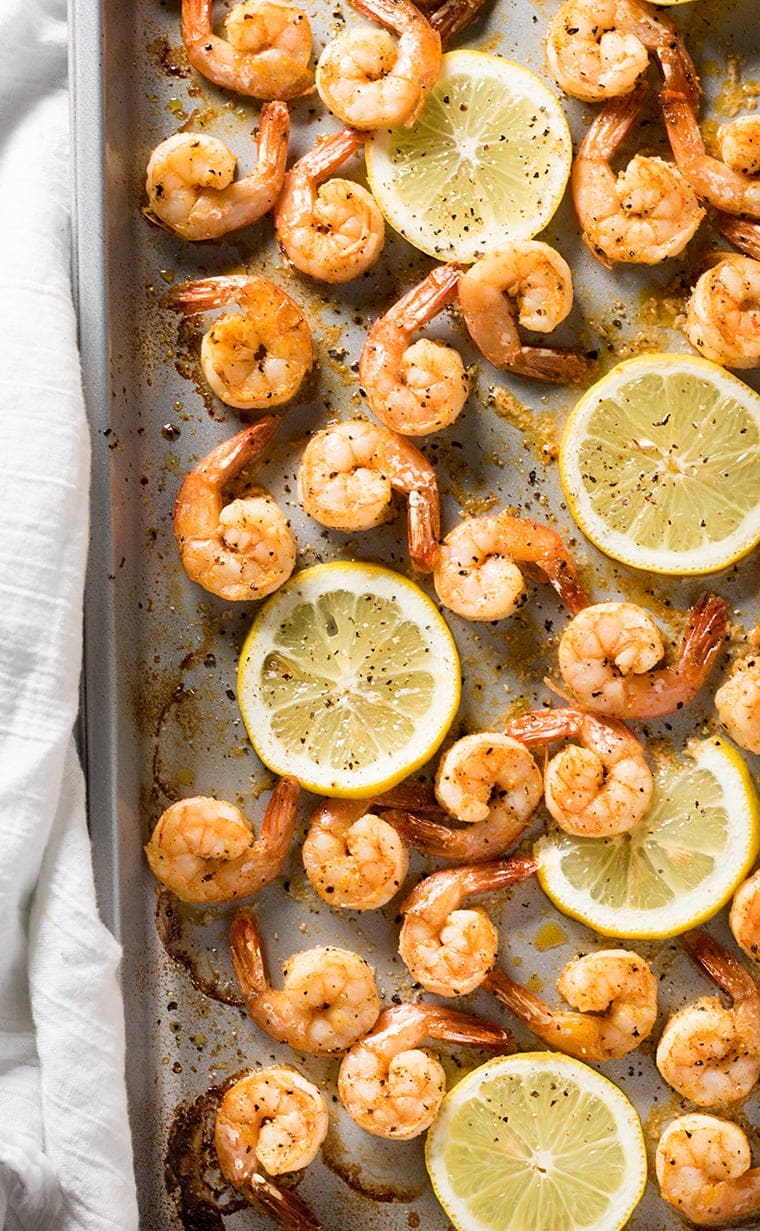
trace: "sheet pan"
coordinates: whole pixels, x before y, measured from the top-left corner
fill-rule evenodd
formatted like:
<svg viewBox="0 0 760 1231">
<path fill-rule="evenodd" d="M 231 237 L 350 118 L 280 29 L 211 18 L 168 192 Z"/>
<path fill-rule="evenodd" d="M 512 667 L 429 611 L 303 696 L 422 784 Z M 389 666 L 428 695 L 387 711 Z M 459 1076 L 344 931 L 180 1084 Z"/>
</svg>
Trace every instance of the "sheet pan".
<svg viewBox="0 0 760 1231">
<path fill-rule="evenodd" d="M 93 438 L 92 543 L 87 599 L 82 731 L 97 882 L 104 915 L 123 944 L 129 1090 L 143 1229 L 271 1227 L 217 1180 L 200 1126 L 213 1114 L 215 1091 L 247 1066 L 285 1058 L 334 1094 L 337 1060 L 295 1057 L 257 1030 L 239 1005 L 225 938 L 230 911 L 184 909 L 156 889 L 141 849 L 161 811 L 175 798 L 203 792 L 238 801 L 258 821 L 270 779 L 248 744 L 234 697 L 235 661 L 256 606 L 224 604 L 187 581 L 171 535 L 172 504 L 184 471 L 241 421 L 207 393 L 197 363 L 200 326 L 182 328 L 157 302 L 167 287 L 191 276 L 246 270 L 270 274 L 304 305 L 318 348 L 318 376 L 294 404 L 259 476 L 287 510 L 300 545 L 299 566 L 330 558 L 379 559 L 407 571 L 400 521 L 383 530 L 351 537 L 310 526 L 295 501 L 294 471 L 306 434 L 329 419 L 365 410 L 354 369 L 366 324 L 433 264 L 391 235 L 377 273 L 334 291 L 299 276 L 280 261 L 267 219 L 219 243 L 191 245 L 151 225 L 142 214 L 144 169 L 151 148 L 183 125 L 225 137 L 247 167 L 258 105 L 218 91 L 188 69 L 179 41 L 179 0 L 137 0 L 131 4 L 71 0 L 75 265 L 84 378 Z M 439 469 L 447 530 L 464 513 L 506 502 L 524 514 L 557 520 L 596 599 L 629 597 L 652 608 L 668 628 L 706 583 L 645 576 L 605 560 L 574 529 L 561 497 L 555 461 L 558 434 L 577 393 L 498 375 L 468 347 L 454 314 L 437 321 L 430 333 L 453 339 L 477 370 L 469 403 L 456 425 L 422 444 Z M 653 269 L 601 270 L 582 246 L 567 200 L 542 237 L 558 246 L 574 268 L 577 305 L 557 340 L 598 350 L 598 375 L 620 357 L 646 349 L 689 349 L 673 322 L 676 309 L 716 238 L 706 223 L 684 258 Z M 426 1183 L 421 1141 L 387 1144 L 355 1130 L 333 1098 L 330 1131 L 321 1158 L 293 1183 L 330 1231 L 344 1227 L 443 1230 L 449 1226 Z M 548 588 L 529 585 L 530 603 L 510 621 L 480 629 L 450 617 L 464 665 L 465 689 L 455 733 L 499 724 L 517 698 L 540 703 L 564 617 Z M 255 898 L 273 972 L 293 950 L 328 941 L 358 948 L 374 964 L 385 999 L 416 994 L 395 953 L 397 899 L 385 911 L 340 916 L 321 905 L 305 879 L 296 845 L 285 875 Z M 753 107 L 760 88 L 760 50 L 754 0 L 697 0 L 671 12 L 688 36 L 717 119 L 726 117 L 735 103 Z M 557 913 L 531 884 L 491 900 L 508 968 L 553 999 L 553 980 L 568 957 L 607 942 Z M 546 79 L 541 36 L 556 0 L 499 0 L 454 44 L 479 47 L 525 63 Z M 637 1103 L 652 1153 L 660 1126 L 681 1104 L 656 1078 L 651 1038 L 638 1052 L 603 1069 Z M 635 945 L 662 976 L 661 1020 L 691 997 L 711 991 L 673 942 Z M 708 582 L 731 601 L 734 637 L 712 684 L 757 620 L 757 554 Z M 648 733 L 679 749 L 687 735 L 715 730 L 710 688 L 679 721 L 648 724 Z M 336 126 L 313 97 L 293 103 L 292 157 Z M 352 16 L 349 6 L 302 0 L 314 27 L 316 50 Z M 651 1185 L 631 1222 L 632 1231 L 679 1226 Z M 594 109 L 568 99 L 565 108 L 577 143 Z M 483 1057 L 449 1052 L 445 1059 L 450 1078 Z M 505 1012 L 475 993 L 464 1005 L 503 1021 Z M 757 1097 L 737 1113 L 756 1140 Z M 433 864 L 414 855 L 408 884 Z M 536 1043 L 518 1024 L 512 1023 L 522 1048 Z M 722 916 L 709 926 L 717 937 L 729 936 Z M 655 150 L 663 139 L 653 124 L 646 138 Z"/>
</svg>

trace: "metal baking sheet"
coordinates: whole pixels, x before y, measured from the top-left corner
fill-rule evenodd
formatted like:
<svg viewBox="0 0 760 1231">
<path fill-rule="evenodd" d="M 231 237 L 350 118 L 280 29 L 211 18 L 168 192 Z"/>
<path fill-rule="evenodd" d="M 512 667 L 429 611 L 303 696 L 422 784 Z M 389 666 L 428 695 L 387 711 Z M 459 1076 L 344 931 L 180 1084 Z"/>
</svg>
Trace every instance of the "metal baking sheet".
<svg viewBox="0 0 760 1231">
<path fill-rule="evenodd" d="M 268 218 L 218 243 L 189 244 L 151 225 L 142 214 L 145 165 L 154 145 L 183 126 L 226 138 L 247 167 L 259 105 L 216 89 L 189 69 L 181 47 L 179 0 L 142 0 L 122 5 L 72 0 L 75 267 L 84 376 L 93 434 L 92 545 L 87 598 L 83 730 L 96 875 L 103 912 L 123 945 L 129 1093 L 143 1229 L 272 1226 L 219 1181 L 202 1137 L 220 1087 L 249 1065 L 285 1058 L 321 1084 L 330 1099 L 331 1128 L 320 1158 L 293 1182 L 329 1231 L 345 1227 L 443 1231 L 449 1225 L 427 1185 L 421 1141 L 385 1144 L 353 1127 L 334 1096 L 338 1060 L 295 1056 L 260 1033 L 239 1005 L 227 949 L 228 910 L 183 908 L 156 888 L 141 849 L 161 811 L 175 798 L 203 792 L 238 801 L 258 822 L 270 782 L 247 741 L 234 697 L 236 659 L 256 606 L 224 604 L 190 583 L 180 565 L 171 531 L 172 506 L 182 476 L 198 457 L 242 425 L 236 413 L 210 396 L 197 366 L 201 324 L 182 327 L 157 303 L 167 288 L 189 277 L 246 270 L 269 274 L 303 304 L 319 350 L 315 379 L 293 405 L 259 475 L 287 511 L 299 542 L 299 566 L 330 558 L 381 560 L 407 572 L 402 521 L 366 535 L 346 536 L 310 525 L 295 501 L 294 468 L 310 430 L 366 409 L 354 372 L 368 322 L 427 272 L 433 263 L 391 234 L 375 273 L 337 290 L 301 278 L 280 260 Z M 461 517 L 503 504 L 556 524 L 566 537 L 595 599 L 629 597 L 650 607 L 675 635 L 679 615 L 706 583 L 646 576 L 602 558 L 575 530 L 562 500 L 555 461 L 559 432 L 578 392 L 498 375 L 473 352 L 453 311 L 435 322 L 430 334 L 452 338 L 475 369 L 472 394 L 458 422 L 421 445 L 438 469 L 447 530 Z M 706 222 L 684 256 L 655 268 L 601 269 L 583 246 L 567 199 L 542 237 L 560 248 L 573 267 L 576 304 L 557 341 L 597 351 L 596 375 L 641 350 L 689 350 L 674 322 L 689 287 L 717 240 Z M 544 676 L 556 673 L 556 642 L 565 618 L 549 588 L 529 585 L 530 602 L 510 620 L 482 629 L 448 615 L 464 663 L 464 695 L 453 734 L 499 725 L 515 701 L 541 702 L 547 695 Z M 373 963 L 385 1001 L 417 994 L 395 953 L 397 899 L 380 912 L 336 914 L 321 903 L 305 880 L 296 843 L 285 875 L 255 898 L 273 971 L 294 950 L 329 941 L 357 948 Z M 668 11 L 685 32 L 702 74 L 712 120 L 755 105 L 760 88 L 760 53 L 754 0 L 699 0 Z M 508 968 L 554 1001 L 553 979 L 570 956 L 608 943 L 554 911 L 535 885 L 525 884 L 490 900 Z M 679 1099 L 659 1082 L 653 1062 L 654 1042 L 669 1011 L 711 989 L 673 942 L 636 945 L 661 976 L 661 1017 L 652 1037 L 636 1053 L 603 1069 L 639 1107 L 652 1155 L 661 1123 L 680 1109 Z M 556 0 L 499 0 L 454 44 L 478 47 L 524 63 L 547 80 L 541 37 Z M 707 583 L 730 600 L 734 633 L 712 685 L 757 621 L 757 553 Z M 680 749 L 686 736 L 716 729 L 710 686 L 678 721 L 646 724 L 646 733 Z M 292 158 L 337 126 L 312 95 L 292 104 Z M 315 52 L 353 16 L 349 6 L 302 0 L 315 31 Z M 629 1226 L 637 1231 L 680 1226 L 651 1185 Z M 577 143 L 595 108 L 567 99 L 565 108 Z M 462 1005 L 504 1021 L 506 1013 L 478 992 Z M 449 1050 L 444 1057 L 451 1078 L 482 1057 Z M 738 1114 L 757 1142 L 758 1098 L 753 1095 Z M 651 151 L 665 145 L 653 115 L 643 133 Z M 434 865 L 415 854 L 407 884 Z M 523 1048 L 536 1041 L 511 1021 Z M 709 925 L 716 936 L 728 937 L 721 917 Z"/>
</svg>

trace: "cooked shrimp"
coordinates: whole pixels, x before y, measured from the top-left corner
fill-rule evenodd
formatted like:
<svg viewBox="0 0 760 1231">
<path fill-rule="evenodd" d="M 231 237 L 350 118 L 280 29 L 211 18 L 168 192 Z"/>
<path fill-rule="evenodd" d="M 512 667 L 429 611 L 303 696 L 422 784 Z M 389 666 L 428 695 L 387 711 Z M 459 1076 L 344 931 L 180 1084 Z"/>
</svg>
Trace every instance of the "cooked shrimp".
<svg viewBox="0 0 760 1231">
<path fill-rule="evenodd" d="M 573 563 L 558 533 L 546 526 L 528 519 L 511 516 L 504 511 L 498 514 L 467 518 L 448 534 L 441 545 L 435 564 L 433 577 L 437 596 L 448 609 L 467 619 L 491 621 L 508 617 L 526 601 L 524 579 L 519 564 L 537 565 L 573 614 L 589 604 Z"/>
<path fill-rule="evenodd" d="M 288 1065 L 275 1065 L 270 1067 L 251 1071 L 227 1089 L 220 1104 L 215 1123 L 215 1146 L 223 1174 L 238 1188 L 244 1188 L 251 1173 L 259 1163 L 271 1176 L 303 1169 L 316 1157 L 328 1129 L 328 1111 L 324 1098 L 317 1087 Z"/>
<path fill-rule="evenodd" d="M 700 597 L 689 612 L 675 663 L 671 666 L 656 667 L 664 653 L 662 639 L 651 615 L 642 608 L 627 602 L 593 604 L 576 614 L 563 633 L 559 645 L 559 668 L 564 680 L 581 706 L 594 712 L 621 718 L 651 718 L 671 713 L 689 703 L 704 683 L 726 636 L 727 614 L 724 599 L 708 593 Z"/>
<path fill-rule="evenodd" d="M 465 404 L 469 385 L 468 376 L 459 353 L 448 345 L 426 338 L 411 342 L 412 336 L 455 298 L 459 279 L 459 266 L 449 264 L 435 269 L 419 284 L 408 292 L 371 326 L 359 360 L 359 377 L 372 411 L 380 421 L 393 430 L 410 435 L 425 435 L 439 430 L 454 422 Z"/>
<path fill-rule="evenodd" d="M 468 332 L 481 352 L 495 367 L 549 382 L 572 383 L 582 381 L 590 367 L 585 356 L 578 351 L 523 345 L 517 330 L 517 320 L 525 328 L 544 333 L 553 331 L 571 312 L 573 297 L 572 275 L 566 260 L 554 249 L 541 241 L 523 240 L 507 244 L 475 261 L 460 277 L 458 290 L 460 305 Z"/>
<path fill-rule="evenodd" d="M 587 101 L 599 101 L 630 93 L 648 66 L 650 51 L 656 55 L 665 79 L 687 87 L 694 102 L 698 99 L 698 77 L 682 39 L 669 19 L 642 0 L 564 0 L 548 25 L 546 51 L 550 71 L 557 84 L 569 95 Z"/>
<path fill-rule="evenodd" d="M 313 83 L 313 74 L 309 68 L 312 49 L 312 33 L 306 12 L 280 0 L 243 0 L 231 9 L 224 20 L 226 40 L 212 32 L 212 0 L 182 0 L 182 38 L 188 59 L 193 68 L 216 84 L 233 91 L 259 99 L 280 100 L 292 99 L 308 91 Z"/>
<path fill-rule="evenodd" d="M 271 1216 L 289 1231 L 319 1231 L 320 1225 L 296 1194 L 275 1184 L 267 1177 L 301 1169 L 314 1159 L 325 1137 L 328 1126 L 328 1110 L 321 1092 L 296 1070 L 287 1065 L 277 1065 L 264 1069 L 251 1071 L 226 1090 L 215 1119 L 214 1145 L 222 1174 L 257 1208 Z M 259 1164 L 267 1174 L 259 1173 Z"/>
<path fill-rule="evenodd" d="M 656 1173 L 661 1196 L 693 1224 L 699 1226 L 720 1226 L 757 1213 L 760 1209 L 760 1168 L 751 1168 L 751 1153 L 748 1138 L 738 1124 L 706 1114 L 694 1112 L 678 1117 L 667 1125 L 659 1140 L 655 1161 Z"/>
<path fill-rule="evenodd" d="M 425 8 L 427 17 L 434 29 L 438 31 L 443 46 L 477 16 L 486 0 L 443 0 L 432 8 L 427 5 L 420 6 Z"/>
<path fill-rule="evenodd" d="M 439 534 L 439 493 L 434 469 L 421 452 L 402 436 L 362 419 L 354 419 L 333 424 L 314 435 L 304 450 L 297 477 L 298 497 L 305 511 L 322 525 L 347 532 L 371 529 L 389 520 L 394 514 L 394 493 L 407 499 L 407 529 L 410 555 L 419 568 L 430 571 L 437 554 Z"/>
<path fill-rule="evenodd" d="M 184 479 L 175 502 L 173 527 L 183 565 L 189 577 L 210 592 L 230 601 L 257 600 L 273 592 L 290 576 L 296 562 L 296 544 L 285 516 L 270 495 L 260 488 L 249 490 L 245 496 L 224 504 L 224 488 L 259 456 L 279 425 L 277 416 L 267 416 L 214 448 Z"/>
<path fill-rule="evenodd" d="M 349 28 L 327 45 L 319 58 L 316 71 L 316 88 L 325 105 L 346 124 L 360 130 L 372 130 L 401 123 L 412 126 L 439 75 L 441 64 L 441 37 L 411 0 L 351 0 L 351 4 L 363 16 L 378 22 L 387 29 L 363 25 Z"/>
<path fill-rule="evenodd" d="M 531 858 L 513 858 L 457 868 L 440 870 L 420 881 L 401 905 L 400 912 L 404 916 L 399 939 L 399 954 L 416 981 L 433 994 L 450 997 L 466 994 L 479 986 L 493 965 L 498 947 L 498 931 L 484 909 L 478 908 L 459 909 L 465 898 L 504 887 L 533 874 L 538 866 Z"/>
<path fill-rule="evenodd" d="M 338 1094 L 350 1116 L 363 1128 L 374 1135 L 397 1140 L 407 1140 L 417 1136 L 428 1127 L 436 1115 L 446 1089 L 445 1071 L 437 1058 L 421 1046 L 429 1038 L 496 1050 L 503 1053 L 514 1051 L 514 1041 L 508 1031 L 469 1015 L 427 1004 L 402 1004 L 384 1011 L 371 1032 L 348 1051 L 341 1062 L 338 1078 Z"/>
<path fill-rule="evenodd" d="M 289 127 L 288 109 L 284 101 L 269 102 L 262 108 L 257 146 L 257 163 L 254 171 L 233 182 L 237 160 L 224 142 L 207 134 L 184 132 L 176 133 L 159 144 L 150 157 L 147 169 L 146 189 L 152 216 L 185 239 L 195 241 L 214 239 L 255 222 L 271 209 L 281 189 L 286 169 Z"/>
<path fill-rule="evenodd" d="M 383 248 L 385 235 L 383 218 L 372 196 L 362 185 L 351 180 L 329 177 L 364 144 L 364 135 L 345 128 L 339 133 L 320 139 L 312 149 L 292 166 L 286 175 L 283 188 L 274 210 L 274 222 L 278 240 L 293 265 L 302 272 L 328 283 L 341 284 L 359 276 L 375 264 Z"/>
<path fill-rule="evenodd" d="M 310 882 L 318 894 L 333 907 L 360 910 L 376 909 L 388 903 L 401 887 L 408 869 L 408 850 L 394 827 L 373 811 L 367 800 L 329 799 L 320 804 L 311 817 L 307 834 L 302 847 L 303 864 Z"/>
<path fill-rule="evenodd" d="M 550 760 L 544 771 L 544 792 L 547 808 L 559 826 L 568 833 L 594 837 L 620 834 L 632 828 L 647 811 L 653 793 L 653 776 L 646 762 L 641 742 L 625 724 L 615 719 L 601 718 L 576 708 L 567 707 L 524 714 L 507 724 L 507 734 L 529 745 L 573 738 L 579 740 L 580 746 L 569 745 Z"/>
<path fill-rule="evenodd" d="M 397 803 L 382 814 L 411 845 L 436 856 L 458 863 L 477 863 L 501 856 L 523 833 L 542 795 L 542 775 L 526 747 L 502 734 L 490 732 L 465 736 L 453 745 L 440 761 L 435 790 L 440 803 L 453 816 L 465 822 L 465 828 L 454 828 L 423 814 L 415 803 Z"/>
<path fill-rule="evenodd" d="M 736 958 L 705 933 L 693 932 L 683 941 L 699 964 L 734 1002 L 732 1008 L 726 1008 L 718 997 L 702 997 L 673 1014 L 666 1024 L 657 1047 L 656 1062 L 662 1078 L 680 1094 L 700 1106 L 729 1103 L 745 1097 L 754 1087 L 760 1075 L 760 987 Z"/>
<path fill-rule="evenodd" d="M 535 994 L 515 983 L 500 969 L 487 975 L 483 986 L 500 1000 L 536 1035 L 554 1048 L 580 1059 L 595 1061 L 618 1059 L 637 1048 L 651 1032 L 657 1016 L 657 981 L 646 961 L 633 951 L 621 949 L 597 950 L 572 959 L 562 971 L 556 985 L 560 994 L 576 1011 L 553 1009 Z"/>
<path fill-rule="evenodd" d="M 662 111 L 674 157 L 680 170 L 689 181 L 698 195 L 720 210 L 733 215 L 745 214 L 754 219 L 760 218 L 760 179 L 735 169 L 719 159 L 707 155 L 695 110 L 685 95 L 677 90 L 666 89 L 661 92 Z"/>
<path fill-rule="evenodd" d="M 226 902 L 253 894 L 278 876 L 283 870 L 297 819 L 299 784 L 293 777 L 280 780 L 273 792 L 265 812 L 258 839 L 254 837 L 250 820 L 233 804 L 206 797 L 193 797 L 175 802 L 161 815 L 144 850 L 153 874 L 182 901 L 194 903 Z"/>
<path fill-rule="evenodd" d="M 733 253 L 726 255 L 699 277 L 688 301 L 684 331 L 691 345 L 707 358 L 731 368 L 744 369 L 760 367 L 760 261 L 747 256 Z"/>
<path fill-rule="evenodd" d="M 248 1015 L 274 1039 L 308 1054 L 328 1054 L 345 1050 L 370 1030 L 379 1016 L 381 1006 L 372 969 L 357 953 L 331 946 L 314 948 L 293 954 L 283 965 L 284 983 L 282 989 L 272 989 L 267 980 L 261 934 L 254 916 L 248 911 L 238 909 L 230 929 L 233 966 L 244 995 Z"/>
<path fill-rule="evenodd" d="M 164 305 L 183 315 L 202 313 L 231 304 L 238 305 L 239 312 L 222 314 L 204 336 L 201 347 L 201 365 L 212 391 L 227 405 L 246 410 L 270 408 L 281 405 L 294 397 L 314 362 L 315 350 L 309 325 L 299 305 L 278 285 L 263 277 L 227 275 L 186 282 L 172 289 L 161 301 Z"/>
<path fill-rule="evenodd" d="M 756 961 L 760 960 L 760 869 L 739 885 L 734 895 L 729 915 L 729 925 L 737 943 L 744 952 Z"/>
<path fill-rule="evenodd" d="M 647 91 L 646 84 L 642 84 L 629 95 L 606 103 L 588 129 L 573 164 L 571 182 L 573 200 L 585 243 L 598 261 L 609 267 L 618 262 L 654 264 L 682 252 L 699 227 L 704 212 L 692 187 L 676 166 L 660 158 L 637 154 L 618 175 L 612 168 L 611 160 L 639 116 Z"/>
</svg>

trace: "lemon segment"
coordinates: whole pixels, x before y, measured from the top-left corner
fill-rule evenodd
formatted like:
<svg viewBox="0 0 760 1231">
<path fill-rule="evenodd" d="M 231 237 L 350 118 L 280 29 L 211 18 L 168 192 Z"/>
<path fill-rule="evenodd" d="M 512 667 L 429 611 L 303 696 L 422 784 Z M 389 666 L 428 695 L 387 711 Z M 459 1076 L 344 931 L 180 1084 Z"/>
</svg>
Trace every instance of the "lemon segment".
<svg viewBox="0 0 760 1231">
<path fill-rule="evenodd" d="M 760 540 L 760 395 L 717 364 L 699 357 L 682 354 L 646 354 L 618 364 L 582 396 L 569 416 L 560 443 L 559 464 L 562 483 L 573 518 L 590 541 L 612 558 L 647 571 L 675 575 L 699 575 L 723 569 L 749 552 Z"/>
<path fill-rule="evenodd" d="M 460 694 L 460 666 L 452 635 L 434 604 L 415 584 L 389 569 L 364 563 L 337 562 L 311 567 L 293 576 L 259 611 L 242 649 L 238 671 L 238 701 L 248 735 L 261 760 L 278 775 L 295 775 L 305 788 L 322 794 L 361 798 L 391 787 L 428 760 L 437 750 L 457 712 Z"/>
<path fill-rule="evenodd" d="M 627 833 L 607 838 L 582 838 L 557 831 L 540 838 L 536 847 L 540 885 L 558 909 L 604 935 L 632 939 L 660 939 L 678 935 L 714 916 L 754 865 L 760 840 L 760 807 L 751 776 L 740 754 L 725 739 L 715 737 L 702 741 L 692 740 L 687 747 L 689 762 L 679 767 L 664 766 L 657 769 L 652 803 L 646 815 Z"/>
<path fill-rule="evenodd" d="M 472 50 L 458 50 L 444 55 L 441 73 L 413 127 L 398 126 L 373 133 L 365 148 L 369 186 L 388 223 L 413 245 L 437 259 L 468 262 L 508 241 L 531 238 L 546 226 L 560 204 L 569 177 L 573 147 L 567 122 L 558 99 L 533 72 L 504 58 Z"/>
<path fill-rule="evenodd" d="M 607 1231 L 623 1227 L 643 1194 L 648 1173 L 642 1126 L 633 1105 L 615 1085 L 578 1060 L 552 1052 L 528 1052 L 494 1059 L 467 1074 L 447 1095 L 426 1139 L 426 1161 L 434 1192 L 457 1231 Z"/>
</svg>

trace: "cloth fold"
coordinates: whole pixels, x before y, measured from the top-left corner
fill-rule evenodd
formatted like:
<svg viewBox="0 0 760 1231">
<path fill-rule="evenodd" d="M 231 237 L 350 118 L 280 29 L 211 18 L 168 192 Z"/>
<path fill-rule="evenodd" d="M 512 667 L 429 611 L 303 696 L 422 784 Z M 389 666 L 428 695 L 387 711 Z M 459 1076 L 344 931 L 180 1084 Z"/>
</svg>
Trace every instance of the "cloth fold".
<svg viewBox="0 0 760 1231">
<path fill-rule="evenodd" d="M 4 52 L 0 91 L 0 333 L 4 369 L 0 390 L 0 472 L 4 502 L 4 531 L 0 539 L 0 918 L 4 934 L 0 954 L 0 1226 L 7 1231 L 134 1231 L 138 1222 L 126 1101 L 123 1012 L 118 981 L 119 948 L 98 917 L 85 815 L 84 783 L 72 741 L 81 663 L 83 590 L 88 538 L 89 441 L 82 394 L 70 280 L 69 160 L 65 0 L 4 0 L 0 21 Z"/>
</svg>

